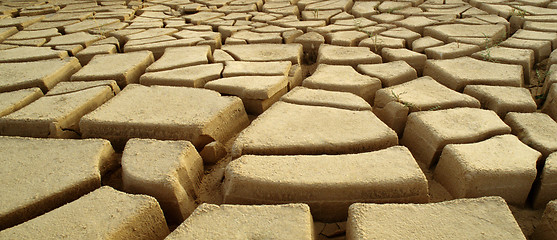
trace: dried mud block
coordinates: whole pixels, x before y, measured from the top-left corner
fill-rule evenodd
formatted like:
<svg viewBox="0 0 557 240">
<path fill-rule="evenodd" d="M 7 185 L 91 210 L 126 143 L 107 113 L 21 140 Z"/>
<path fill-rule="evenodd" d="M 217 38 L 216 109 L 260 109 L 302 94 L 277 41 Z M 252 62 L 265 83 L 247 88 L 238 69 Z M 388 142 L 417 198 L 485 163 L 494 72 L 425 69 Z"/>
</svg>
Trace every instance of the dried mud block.
<svg viewBox="0 0 557 240">
<path fill-rule="evenodd" d="M 459 93 L 444 86 L 430 77 L 426 76 L 411 81 L 390 87 L 381 89 L 376 92 L 373 111 L 379 118 L 400 135 L 402 135 L 406 122 L 408 113 L 420 111 L 437 110 L 461 107 L 480 108 L 480 103 L 475 99 L 465 94 Z M 401 104 L 392 104 L 394 101 Z"/>
<path fill-rule="evenodd" d="M 224 13 L 214 12 L 203 11 L 197 13 L 185 16 L 185 19 L 189 22 L 198 25 L 209 20 L 225 16 L 225 14 Z"/>
<path fill-rule="evenodd" d="M 499 46 L 512 48 L 525 49 L 530 49 L 534 51 L 535 62 L 537 63 L 549 57 L 552 49 L 551 46 L 551 42 L 546 40 L 538 40 L 522 39 L 511 37 L 500 43 Z"/>
<path fill-rule="evenodd" d="M 473 199 L 460 199 L 444 202 L 425 204 L 383 204 L 357 203 L 350 206 L 346 232 L 346 240 L 367 239 L 452 239 L 456 237 L 467 239 L 526 239 L 508 206 L 501 197 L 484 197 Z M 397 230 L 393 231 L 392 226 L 396 226 Z"/>
<path fill-rule="evenodd" d="M 444 45 L 444 42 L 436 39 L 430 36 L 426 36 L 415 40 L 412 44 L 412 50 L 419 53 L 424 53 L 424 50 L 428 48 L 441 46 Z"/>
<path fill-rule="evenodd" d="M 50 212 L 17 226 L 0 232 L 0 238 L 5 239 L 97 239 L 162 239 L 170 233 L 167 226 L 162 212 L 156 200 L 150 196 L 128 194 L 115 190 L 108 186 L 104 186 L 76 200 Z"/>
<path fill-rule="evenodd" d="M 341 46 L 358 46 L 358 45 L 360 41 L 369 37 L 366 33 L 354 30 L 350 30 L 352 31 L 342 31 L 332 32 L 325 35 L 326 42 L 329 44 Z"/>
<path fill-rule="evenodd" d="M 236 26 L 228 25 L 220 25 L 222 26 L 218 26 L 218 31 L 221 35 L 222 40 L 220 41 L 226 41 L 226 39 L 230 38 L 233 33 L 244 30 L 249 30 L 253 29 L 253 26 L 245 25 L 234 25 Z"/>
<path fill-rule="evenodd" d="M 59 45 L 55 47 L 53 47 L 53 49 L 58 50 L 67 51 L 70 56 L 74 56 L 80 51 L 84 49 L 85 48 L 81 45 L 77 44 L 72 44 L 74 45 Z"/>
<path fill-rule="evenodd" d="M 437 39 L 441 40 L 445 42 L 449 42 L 449 38 L 459 37 L 472 38 L 476 38 L 480 40 L 485 42 L 487 38 L 491 42 L 498 42 L 504 40 L 506 37 L 506 26 L 498 24 L 482 25 L 454 24 L 443 24 L 445 25 L 430 26 L 424 27 L 424 36 L 430 36 Z"/>
<path fill-rule="evenodd" d="M 449 144 L 444 148 L 434 174 L 434 178 L 449 191 L 454 198 L 469 198 L 487 196 L 499 196 L 503 198 L 510 204 L 524 206 L 537 174 L 536 165 L 542 154 L 529 147 L 520 141 L 516 136 L 508 134 L 494 137 L 478 143 L 462 144 Z"/>
<path fill-rule="evenodd" d="M 225 40 L 225 46 L 240 45 L 246 45 L 247 43 L 248 42 L 242 39 L 238 39 L 230 37 Z"/>
<path fill-rule="evenodd" d="M 14 34 L 16 34 L 18 31 L 16 27 L 0 27 L 0 41 L 2 41 L 11 36 Z"/>
<path fill-rule="evenodd" d="M 20 31 L 17 33 L 7 38 L 7 40 L 12 40 L 16 41 L 21 40 L 30 40 L 40 38 L 44 38 L 48 40 L 53 37 L 57 36 L 61 36 L 62 34 L 58 32 L 59 31 L 55 28 L 51 28 L 47 29 L 30 31 L 24 30 L 25 31 Z"/>
<path fill-rule="evenodd" d="M 152 72 L 168 70 L 184 67 L 192 66 L 196 65 L 207 64 L 213 61 L 213 58 L 210 46 L 193 46 L 191 47 L 185 47 L 167 48 L 162 56 L 155 62 L 147 67 L 145 71 L 148 72 Z"/>
<path fill-rule="evenodd" d="M 405 48 L 395 49 L 387 48 L 383 48 L 381 54 L 384 61 L 389 62 L 401 60 L 404 61 L 417 71 L 417 74 L 421 76 L 423 71 L 424 66 L 427 59 L 426 55 L 409 50 Z"/>
<path fill-rule="evenodd" d="M 221 49 L 215 49 L 213 53 L 213 63 L 223 63 L 227 61 L 234 61 L 234 58 L 229 54 Z"/>
<path fill-rule="evenodd" d="M 39 87 L 44 93 L 60 82 L 69 80 L 71 75 L 78 71 L 81 67 L 77 58 L 66 58 L 64 59 L 55 59 L 31 62 L 11 63 L 0 63 L 0 92 L 13 91 L 28 88 Z"/>
<path fill-rule="evenodd" d="M 422 37 L 420 34 L 402 27 L 396 27 L 398 28 L 393 28 L 383 32 L 379 33 L 380 35 L 388 37 L 403 39 L 405 40 L 406 45 L 407 49 L 412 47 L 413 40 L 414 41 Z"/>
<path fill-rule="evenodd" d="M 109 79 L 115 80 L 121 88 L 122 88 L 131 83 L 138 83 L 140 77 L 148 66 L 154 62 L 153 54 L 148 51 L 137 52 L 116 54 L 98 55 L 92 58 L 91 61 L 76 73 L 71 76 L 71 81 L 93 81 Z"/>
<path fill-rule="evenodd" d="M 178 30 L 174 28 L 154 28 L 152 29 L 147 29 L 147 30 L 129 34 L 124 36 L 123 39 L 127 42 L 134 40 L 146 39 L 150 39 L 162 36 L 166 36 L 178 32 Z"/>
<path fill-rule="evenodd" d="M 115 45 L 109 44 L 105 44 L 107 45 L 102 45 L 90 46 L 77 53 L 76 56 L 79 60 L 81 65 L 84 66 L 89 63 L 92 58 L 97 55 L 104 54 L 113 54 L 117 53 L 117 49 Z"/>
<path fill-rule="evenodd" d="M 551 42 L 553 50 L 557 49 L 557 32 L 544 32 L 527 30 L 523 29 L 518 29 L 513 35 L 514 38 L 526 39 L 537 40 L 546 40 Z"/>
<path fill-rule="evenodd" d="M 297 86 L 301 86 L 302 83 L 304 78 L 304 72 L 306 72 L 306 69 L 303 69 L 301 65 L 297 64 L 292 66 L 291 67 L 288 74 L 288 90 L 290 90 Z"/>
<path fill-rule="evenodd" d="M 541 221 L 536 227 L 534 234 L 532 235 L 532 239 L 541 240 L 551 240 L 557 238 L 557 200 L 552 200 L 554 201 L 549 202 L 545 208 Z"/>
<path fill-rule="evenodd" d="M 245 155 L 229 163 L 225 171 L 224 194 L 224 202 L 236 204 L 255 204 L 304 203 L 309 205 L 315 220 L 327 222 L 346 221 L 348 206 L 354 202 L 395 203 L 428 203 L 427 179 L 406 147 L 397 146 L 375 152 L 329 156 L 325 155 L 315 156 L 306 155 L 284 156 L 263 156 Z M 397 166 L 396 171 L 391 166 Z"/>
<path fill-rule="evenodd" d="M 208 89 L 214 90 L 223 94 L 238 96 L 242 99 L 246 112 L 253 114 L 260 114 L 266 110 L 283 95 L 287 92 L 288 78 L 285 76 L 237 76 L 235 77 L 227 77 L 208 82 L 204 87 Z"/>
<path fill-rule="evenodd" d="M 234 143 L 232 155 L 236 157 L 246 154 L 267 155 L 325 154 L 342 154 L 355 153 L 378 150 L 397 145 L 398 141 L 396 133 L 377 118 L 371 111 L 355 111 L 326 107 L 297 105 L 279 101 L 253 121 L 251 125 L 242 131 Z"/>
<path fill-rule="evenodd" d="M 20 16 L 22 17 L 11 18 L 1 19 L 0 22 L 0 27 L 4 28 L 5 27 L 17 27 L 18 30 L 22 30 L 26 27 L 32 24 L 40 21 L 46 17 L 44 16 L 29 17 L 27 16 Z"/>
<path fill-rule="evenodd" d="M 404 17 L 403 15 L 388 13 L 383 13 L 379 14 L 374 14 L 368 18 L 379 23 L 392 23 L 392 22 L 404 19 Z"/>
<path fill-rule="evenodd" d="M 118 39 L 114 37 L 108 37 L 106 38 L 93 43 L 91 46 L 106 45 L 114 45 L 116 48 L 117 52 L 119 52 L 121 48 L 121 45 Z"/>
<path fill-rule="evenodd" d="M 351 92 L 361 97 L 370 104 L 374 102 L 375 92 L 381 88 L 381 82 L 379 79 L 358 73 L 352 66 L 335 65 L 319 64 L 315 72 L 309 77 L 303 80 L 302 86 L 309 88 L 343 92 Z"/>
<path fill-rule="evenodd" d="M 425 27 L 432 25 L 436 25 L 439 21 L 433 20 L 424 16 L 410 16 L 406 18 L 406 19 L 393 22 L 396 26 L 403 27 L 407 29 L 417 33 L 421 35 L 423 35 L 423 31 Z"/>
<path fill-rule="evenodd" d="M 68 34 L 60 36 L 52 37 L 48 42 L 44 44 L 44 46 L 51 47 L 53 47 L 63 45 L 76 45 L 76 44 L 80 45 L 85 48 L 89 46 L 96 41 L 106 38 L 104 36 L 98 35 L 93 35 L 88 33 L 82 32 L 78 32 L 76 33 Z"/>
<path fill-rule="evenodd" d="M 0 50 L 6 50 L 15 48 L 19 47 L 19 46 L 7 44 L 0 43 Z"/>
<path fill-rule="evenodd" d="M 219 32 L 206 32 L 190 31 L 189 35 L 184 39 L 197 38 L 193 36 L 197 36 L 200 37 L 204 40 L 202 40 L 196 43 L 197 46 L 210 46 L 212 52 L 213 51 L 217 49 L 220 49 L 222 45 L 222 38 Z M 181 39 L 182 35 L 177 35 L 180 33 L 177 33 L 173 35 Z"/>
<path fill-rule="evenodd" d="M 290 61 L 264 62 L 258 62 L 236 61 L 226 61 L 224 70 L 222 73 L 222 77 L 249 76 L 288 76 L 292 64 Z"/>
<path fill-rule="evenodd" d="M 423 76 L 430 76 L 442 84 L 456 91 L 462 92 L 467 85 L 484 85 L 507 86 L 521 87 L 523 83 L 523 71 L 521 66 L 488 62 L 483 61 L 467 57 L 461 57 L 461 58 L 441 60 L 427 60 L 424 69 Z"/>
<path fill-rule="evenodd" d="M 319 47 L 323 44 L 325 43 L 325 38 L 320 34 L 316 32 L 308 32 L 294 39 L 294 43 L 298 43 L 302 44 L 303 48 L 303 52 L 312 56 L 315 57 L 317 56 Z"/>
<path fill-rule="evenodd" d="M 0 229 L 14 226 L 67 203 L 101 186 L 101 175 L 118 164 L 113 159 L 114 150 L 108 141 L 99 139 L 74 140 L 66 139 L 43 139 L 12 137 L 0 137 L 0 161 L 3 166 L 0 170 L 3 185 L 0 189 Z"/>
<path fill-rule="evenodd" d="M 248 45 L 224 45 L 222 49 L 234 57 L 235 60 L 246 61 L 266 62 L 269 61 L 290 61 L 294 64 L 301 64 L 301 60 L 303 53 L 303 49 L 301 44 L 250 44 Z"/>
<path fill-rule="evenodd" d="M 534 51 L 531 49 L 525 49 L 511 48 L 496 46 L 498 47 L 492 47 L 488 49 L 474 53 L 470 56 L 480 60 L 495 62 L 499 63 L 520 65 L 523 67 L 524 79 L 526 84 L 530 83 L 531 74 L 533 67 L 535 63 Z"/>
<path fill-rule="evenodd" d="M 85 138 L 102 137 L 110 140 L 118 146 L 122 146 L 129 138 L 149 138 L 163 140 L 187 140 L 191 142 L 197 147 L 201 147 L 214 140 L 224 142 L 233 135 L 248 125 L 248 119 L 240 99 L 236 97 L 222 97 L 219 93 L 204 89 L 178 87 L 158 86 L 147 87 L 135 84 L 129 85 L 113 99 L 82 118 L 80 122 L 80 128 Z"/>
<path fill-rule="evenodd" d="M 557 64 L 557 49 L 556 49 L 552 51 L 549 58 L 547 65 L 548 63 L 548 65 Z"/>
<path fill-rule="evenodd" d="M 47 29 L 56 28 L 58 31 L 62 31 L 64 27 L 65 26 L 80 22 L 80 20 L 76 19 L 77 20 L 64 19 L 64 20 L 52 22 L 43 21 L 35 23 L 26 27 L 25 28 L 26 31 L 30 31 L 43 30 Z"/>
<path fill-rule="evenodd" d="M 161 58 L 167 48 L 176 47 L 183 47 L 194 46 L 198 43 L 205 40 L 202 38 L 189 38 L 187 39 L 182 39 L 172 40 L 157 42 L 148 43 L 135 45 L 124 45 L 124 51 L 125 53 L 141 51 L 151 51 L 153 54 L 155 59 Z"/>
<path fill-rule="evenodd" d="M 382 63 L 381 56 L 374 53 L 367 47 L 353 47 L 337 46 L 325 44 L 322 44 L 319 48 L 317 59 L 318 64 L 345 65 L 349 65 L 355 68 L 359 64 L 371 64 Z"/>
<path fill-rule="evenodd" d="M 240 39 L 244 40 L 249 44 L 281 44 L 283 40 L 280 33 L 275 32 L 263 33 L 254 32 L 247 30 L 243 30 L 236 32 L 232 33 L 231 38 Z"/>
<path fill-rule="evenodd" d="M 6 44 L 20 46 L 25 46 L 38 47 L 42 46 L 46 43 L 46 39 L 44 38 L 37 38 L 39 39 L 20 40 L 5 40 L 1 43 Z"/>
<path fill-rule="evenodd" d="M 193 212 L 191 216 L 173 231 L 166 239 L 170 240 L 175 239 L 229 239 L 233 240 L 252 239 L 293 239 L 308 240 L 315 239 L 313 221 L 309 207 L 305 204 L 263 205 L 256 206 L 234 205 L 218 205 L 203 203 Z"/>
<path fill-rule="evenodd" d="M 404 83 L 412 80 L 417 78 L 417 71 L 406 62 L 401 60 L 380 64 L 361 64 L 357 66 L 357 70 L 361 73 L 366 75 L 380 79 L 383 87 L 388 87 Z"/>
<path fill-rule="evenodd" d="M 360 42 L 358 46 L 361 47 L 367 47 L 371 49 L 374 53 L 381 54 L 383 48 L 400 49 L 405 48 L 405 40 L 403 39 L 388 37 L 380 35 L 373 35 L 372 37 L 368 38 L 365 39 Z"/>
<path fill-rule="evenodd" d="M 203 160 L 203 162 L 212 164 L 215 163 L 219 160 L 226 156 L 228 152 L 226 148 L 222 143 L 215 141 L 208 144 L 201 150 L 199 154 L 200 154 Z"/>
<path fill-rule="evenodd" d="M 176 38 L 171 36 L 165 35 L 161 35 L 159 36 L 158 36 L 150 38 L 143 38 L 130 40 L 125 43 L 124 47 L 129 49 L 130 47 L 139 46 L 147 44 L 151 44 L 169 41 L 177 40 Z"/>
<path fill-rule="evenodd" d="M 524 29 L 527 30 L 539 31 L 548 32 L 557 32 L 557 23 L 553 22 L 542 22 L 530 21 L 526 21 L 523 26 Z M 551 13 L 554 14 L 555 14 L 555 12 Z"/>
<path fill-rule="evenodd" d="M 24 89 L 10 92 L 6 92 L 0 93 L 0 117 L 7 115 L 20 109 L 38 99 L 43 96 L 43 94 L 40 88 L 30 88 L 28 89 Z"/>
<path fill-rule="evenodd" d="M 85 31 L 92 29 L 99 28 L 105 25 L 113 24 L 119 22 L 119 20 L 117 19 L 99 19 L 93 18 L 95 19 L 87 19 L 75 24 L 67 25 L 63 27 L 66 34 L 68 34 Z"/>
<path fill-rule="evenodd" d="M 331 17 L 332 17 L 342 12 L 339 8 L 334 10 L 318 10 L 318 14 L 316 14 L 316 11 L 302 11 L 301 14 L 301 19 L 304 21 L 324 21 L 327 23 L 325 24 L 331 24 L 329 26 L 334 25 L 329 23 L 331 23 Z M 308 31 L 310 31 L 310 28 L 308 28 Z"/>
<path fill-rule="evenodd" d="M 547 114 L 551 117 L 556 121 L 557 121 L 557 84 L 552 84 L 548 93 L 547 98 L 543 106 L 542 111 L 542 112 Z"/>
<path fill-rule="evenodd" d="M 65 138 L 72 138 L 79 137 L 80 133 L 78 124 L 81 117 L 95 109 L 117 94 L 120 90 L 114 81 L 110 80 L 105 81 L 85 82 L 62 82 L 58 84 L 44 96 L 15 112 L 0 118 L 0 134 L 10 136 L 42 137 Z"/>
<path fill-rule="evenodd" d="M 545 163 L 541 172 L 540 178 L 538 182 L 534 185 L 533 194 L 533 208 L 543 208 L 548 202 L 552 200 L 557 199 L 557 153 L 552 153 L 546 158 Z"/>
<path fill-rule="evenodd" d="M 54 50 L 48 47 L 19 47 L 0 51 L 0 63 L 17 62 L 25 62 L 42 60 L 57 59 L 62 59 L 68 57 L 68 53 L 66 51 L 62 51 Z"/>
<path fill-rule="evenodd" d="M 426 55 L 428 59 L 451 59 L 460 57 L 469 56 L 474 53 L 480 51 L 480 47 L 472 44 L 460 43 L 453 42 L 451 43 L 440 46 L 427 48 L 424 50 Z"/>
<path fill-rule="evenodd" d="M 557 151 L 557 123 L 550 117 L 546 114 L 542 113 L 516 113 L 512 112 L 507 114 L 504 120 L 512 129 L 512 133 L 518 137 L 522 142 L 539 151 L 543 154 L 544 158 L 553 152 Z"/>
<path fill-rule="evenodd" d="M 154 72 L 148 72 L 142 75 L 139 80 L 140 84 L 145 85 L 161 85 L 174 86 L 191 87 L 200 88 L 204 87 L 207 82 L 214 80 L 219 79 L 223 70 L 223 63 L 215 63 L 213 64 L 204 64 L 162 71 Z"/>
<path fill-rule="evenodd" d="M 351 8 L 353 4 L 352 1 L 348 0 L 332 1 L 328 0 L 330 1 L 317 2 L 313 2 L 308 4 L 306 3 L 308 2 L 298 2 L 298 6 L 303 6 L 303 4 L 307 4 L 305 7 L 301 7 L 301 9 L 305 10 L 312 11 L 316 9 L 321 10 L 326 10 L 339 9 L 343 11 L 347 11 Z"/>
<path fill-rule="evenodd" d="M 280 100 L 286 102 L 296 104 L 314 106 L 318 106 L 331 107 L 350 110 L 372 110 L 371 106 L 362 98 L 352 93 L 343 92 L 329 91 L 318 89 L 314 89 L 302 87 L 295 87 L 289 92 L 283 96 L 282 96 Z"/>
<path fill-rule="evenodd" d="M 186 219 L 193 211 L 196 207 L 195 199 L 197 195 L 199 183 L 203 174 L 203 160 L 193 145 L 187 141 L 165 141 L 149 139 L 131 139 L 126 144 L 122 157 L 122 175 L 123 189 L 127 192 L 132 193 L 149 195 L 155 197 L 159 203 L 168 221 L 180 223 Z"/>
<path fill-rule="evenodd" d="M 537 106 L 528 89 L 517 87 L 496 86 L 474 85 L 469 85 L 464 88 L 464 93 L 478 99 L 484 109 L 489 109 L 495 111 L 503 120 L 508 112 L 536 112 Z"/>
<path fill-rule="evenodd" d="M 447 110 L 431 111 L 424 111 L 411 113 L 408 118 L 401 143 L 409 148 L 415 158 L 430 168 L 434 167 L 438 160 L 442 150 L 447 144 L 457 144 L 478 142 L 497 135 L 507 134 L 511 132 L 511 128 L 504 123 L 493 111 L 474 108 L 456 108 Z"/>
<path fill-rule="evenodd" d="M 403 9 L 405 8 L 412 7 L 412 3 L 410 2 L 392 2 L 388 1 L 386 2 L 382 2 L 378 7 L 377 5 L 377 10 L 383 13 L 387 12 L 391 12 L 395 10 Z"/>
<path fill-rule="evenodd" d="M 545 78 L 543 84 L 542 93 L 548 93 L 548 92 L 553 84 L 557 83 L 557 64 L 552 64 L 549 68 L 544 75 L 545 75 Z M 542 77 L 543 79 L 543 74 Z"/>
<path fill-rule="evenodd" d="M 141 32 L 146 31 L 146 29 L 133 29 L 128 27 L 128 28 L 111 32 L 108 33 L 108 36 L 115 37 L 120 43 L 124 43 L 128 41 L 128 39 L 126 36 L 134 34 Z"/>
<path fill-rule="evenodd" d="M 372 16 L 376 16 L 378 13 L 376 9 L 375 11 L 376 7 L 381 3 L 379 2 L 374 2 L 376 1 L 371 2 L 365 1 L 355 1 L 350 11 L 355 17 L 362 17 L 369 18 Z"/>
</svg>

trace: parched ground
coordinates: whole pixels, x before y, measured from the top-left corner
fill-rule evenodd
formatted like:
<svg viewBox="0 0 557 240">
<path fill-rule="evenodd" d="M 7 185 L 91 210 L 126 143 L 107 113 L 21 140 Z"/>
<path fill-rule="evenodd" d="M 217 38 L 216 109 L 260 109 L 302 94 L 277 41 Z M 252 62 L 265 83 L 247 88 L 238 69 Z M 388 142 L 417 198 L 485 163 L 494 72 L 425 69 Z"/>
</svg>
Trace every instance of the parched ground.
<svg viewBox="0 0 557 240">
<path fill-rule="evenodd" d="M 399 1 L 323 0 L 0 0 L 0 239 L 506 239 L 557 239 L 557 0 L 405 0 Z"/>
</svg>

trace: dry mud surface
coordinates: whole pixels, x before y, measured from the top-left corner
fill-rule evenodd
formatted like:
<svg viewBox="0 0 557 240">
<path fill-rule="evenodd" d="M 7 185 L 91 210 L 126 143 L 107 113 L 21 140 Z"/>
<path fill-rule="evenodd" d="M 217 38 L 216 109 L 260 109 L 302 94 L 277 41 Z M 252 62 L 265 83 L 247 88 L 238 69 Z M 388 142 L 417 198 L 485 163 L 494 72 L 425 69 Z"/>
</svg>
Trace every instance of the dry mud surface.
<svg viewBox="0 0 557 240">
<path fill-rule="evenodd" d="M 329 0 L 0 0 L 0 239 L 557 239 L 557 0 L 403 0 L 397 1 Z"/>
</svg>

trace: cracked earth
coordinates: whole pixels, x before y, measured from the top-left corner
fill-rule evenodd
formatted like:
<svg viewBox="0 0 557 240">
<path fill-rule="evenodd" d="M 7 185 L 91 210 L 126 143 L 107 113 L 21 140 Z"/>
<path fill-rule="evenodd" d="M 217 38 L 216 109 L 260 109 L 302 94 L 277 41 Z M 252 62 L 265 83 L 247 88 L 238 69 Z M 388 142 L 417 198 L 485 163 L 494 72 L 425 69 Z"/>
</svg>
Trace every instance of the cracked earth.
<svg viewBox="0 0 557 240">
<path fill-rule="evenodd" d="M 0 239 L 464 239 L 557 239 L 557 0 L 409 0 L 391 1 L 331 0 L 0 0 Z"/>
</svg>

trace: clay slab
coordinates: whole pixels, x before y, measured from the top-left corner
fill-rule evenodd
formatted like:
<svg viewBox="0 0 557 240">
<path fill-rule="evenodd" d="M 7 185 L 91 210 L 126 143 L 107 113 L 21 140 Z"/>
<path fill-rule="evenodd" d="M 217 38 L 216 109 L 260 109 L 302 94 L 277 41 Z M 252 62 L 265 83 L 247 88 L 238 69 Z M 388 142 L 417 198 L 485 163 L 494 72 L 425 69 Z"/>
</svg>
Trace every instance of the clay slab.
<svg viewBox="0 0 557 240">
<path fill-rule="evenodd" d="M 557 151 L 557 122 L 547 115 L 543 113 L 518 113 L 512 112 L 507 114 L 504 120 L 512 129 L 512 133 L 517 136 L 521 141 L 542 153 L 544 157 L 546 157 L 553 152 Z"/>
<path fill-rule="evenodd" d="M 207 82 L 214 80 L 219 79 L 223 70 L 223 63 L 215 63 L 213 64 L 204 64 L 174 69 L 155 72 L 148 72 L 142 75 L 139 80 L 140 84 L 145 85 L 156 85 L 177 86 L 201 88 L 204 87 Z"/>
<path fill-rule="evenodd" d="M 347 240 L 366 239 L 452 239 L 456 237 L 471 239 L 526 239 L 504 200 L 499 197 L 486 197 L 474 199 L 461 199 L 439 203 L 421 204 L 373 204 L 357 203 L 350 206 L 347 226 Z M 396 225 L 396 230 L 392 229 Z"/>
<path fill-rule="evenodd" d="M 546 158 L 540 178 L 539 184 L 535 185 L 534 194 L 534 199 L 533 204 L 534 208 L 542 208 L 550 201 L 557 198 L 557 153 L 552 153 Z"/>
<path fill-rule="evenodd" d="M 557 200 L 553 200 L 547 204 L 540 223 L 539 223 L 533 236 L 532 237 L 536 239 L 547 240 L 555 239 L 557 237 L 557 233 L 555 229 L 557 225 Z"/>
<path fill-rule="evenodd" d="M 141 51 L 139 52 L 98 55 L 93 57 L 89 63 L 71 77 L 71 81 L 91 81 L 111 79 L 116 81 L 121 88 L 122 88 L 131 83 L 137 83 L 147 67 L 155 61 L 152 53 L 148 51 Z"/>
<path fill-rule="evenodd" d="M 18 110 L 32 102 L 43 96 L 42 91 L 38 88 L 30 88 L 28 89 L 24 89 L 16 91 L 0 93 L 0 117 L 7 115 Z"/>
<path fill-rule="evenodd" d="M 409 151 L 405 147 L 397 146 L 382 150 L 358 154 L 336 155 L 325 155 L 263 156 L 245 155 L 231 162 L 227 167 L 225 172 L 224 193 L 224 202 L 238 204 L 262 204 L 293 203 L 301 202 L 309 205 L 316 220 L 328 222 L 333 221 L 345 221 L 347 214 L 348 206 L 355 202 L 367 202 L 384 203 L 388 202 L 407 203 L 424 203 L 428 201 L 427 180 Z M 390 166 L 397 166 L 396 171 Z"/>
<path fill-rule="evenodd" d="M 16 225 L 76 199 L 101 185 L 101 175 L 116 164 L 112 158 L 114 151 L 108 141 L 97 139 L 78 140 L 60 139 L 43 139 L 12 137 L 0 137 L 0 161 L 3 166 L 0 170 L 3 184 L 0 190 L 0 229 Z"/>
<path fill-rule="evenodd" d="M 483 108 L 493 110 L 503 119 L 508 112 L 536 112 L 537 106 L 529 90 L 525 88 L 501 86 L 470 85 L 464 88 L 464 93 L 473 97 L 479 100 Z"/>
<path fill-rule="evenodd" d="M 85 238 L 90 239 L 98 238 L 103 239 L 163 239 L 169 232 L 164 217 L 157 201 L 153 198 L 148 196 L 127 194 L 116 190 L 110 187 L 104 186 L 70 203 L 36 218 L 10 229 L 0 232 L 0 238 L 5 239 L 81 239 Z"/>
<path fill-rule="evenodd" d="M 537 174 L 536 167 L 537 162 L 541 156 L 539 152 L 522 143 L 515 135 L 506 135 L 496 136 L 482 142 L 466 144 L 449 144 L 444 148 L 434 174 L 434 178 L 440 183 L 456 198 L 469 198 L 487 196 L 501 196 L 510 204 L 524 206 Z"/>
<path fill-rule="evenodd" d="M 234 134 L 238 132 L 248 124 L 248 119 L 240 99 L 236 97 L 223 97 L 217 92 L 204 89 L 162 86 L 153 86 L 149 87 L 131 84 L 118 94 L 115 98 L 94 111 L 84 116 L 80 122 L 80 128 L 84 137 L 103 137 L 121 145 L 130 138 L 149 138 L 163 140 L 187 140 L 191 142 L 197 147 L 201 147 L 214 140 L 224 142 Z"/>
<path fill-rule="evenodd" d="M 301 44 L 251 44 L 247 45 L 225 45 L 221 48 L 228 53 L 237 60 L 246 61 L 256 61 L 260 62 L 273 61 L 290 61 L 294 64 L 300 64 L 303 53 Z"/>
<path fill-rule="evenodd" d="M 457 143 L 468 143 L 481 141 L 496 135 L 507 134 L 511 132 L 510 127 L 505 124 L 493 111 L 474 108 L 455 108 L 446 110 L 414 112 L 410 114 L 401 140 L 402 144 L 410 149 L 416 159 L 431 168 L 436 164 L 443 148 L 446 144 Z"/>
<path fill-rule="evenodd" d="M 366 111 L 354 111 L 325 107 L 297 105 L 283 102 L 277 102 L 252 122 L 250 126 L 242 131 L 234 143 L 233 150 L 233 155 L 237 157 L 243 154 L 274 155 L 319 154 L 333 154 L 354 153 L 377 150 L 396 145 L 398 141 L 396 133 L 379 120 L 373 113 Z"/>
<path fill-rule="evenodd" d="M 522 66 L 487 62 L 467 57 L 461 57 L 461 58 L 442 60 L 427 60 L 424 69 L 423 75 L 430 76 L 451 89 L 462 92 L 466 85 L 487 85 L 508 86 L 521 87 L 523 82 L 523 71 Z"/>
<path fill-rule="evenodd" d="M 170 240 L 187 239 L 230 239 L 234 240 L 253 239 L 282 239 L 286 240 L 291 239 L 310 240 L 315 239 L 314 233 L 313 222 L 309 207 L 305 204 L 263 205 L 258 206 L 230 205 L 226 204 L 218 205 L 204 203 L 195 210 L 190 217 L 174 230 L 166 239 Z"/>
<path fill-rule="evenodd" d="M 106 80 L 105 81 L 85 82 L 63 82 L 58 84 L 44 96 L 15 112 L 0 118 L 0 134 L 11 136 L 43 137 L 66 138 L 77 137 L 80 132 L 78 125 L 80 118 L 86 114 L 92 111 L 107 101 L 119 92 L 119 88 L 114 81 Z"/>
<path fill-rule="evenodd" d="M 281 98 L 281 101 L 296 104 L 315 106 L 319 106 L 332 107 L 350 110 L 370 110 L 372 109 L 369 103 L 368 103 L 362 98 L 352 93 L 340 92 L 323 90 L 319 89 L 314 89 L 302 87 L 295 87 Z"/>
<path fill-rule="evenodd" d="M 55 85 L 60 82 L 69 80 L 71 75 L 78 71 L 81 67 L 77 58 L 70 58 L 46 60 L 42 61 L 15 63 L 0 63 L 0 92 L 12 91 L 27 88 L 38 87 L 45 92 L 52 88 Z"/>
<path fill-rule="evenodd" d="M 126 144 L 122 157 L 122 175 L 123 187 L 128 193 L 145 194 L 155 197 L 161 206 L 168 220 L 173 222 L 180 223 L 186 219 L 196 207 L 195 201 L 197 189 L 203 173 L 203 161 L 194 146 L 189 141 L 164 141 L 148 139 L 131 139 Z"/>
<path fill-rule="evenodd" d="M 316 89 L 321 89 L 331 91 L 348 92 L 353 93 L 361 97 L 368 102 L 372 103 L 374 99 L 376 91 L 381 88 L 381 82 L 379 79 L 358 73 L 352 66 L 337 65 L 319 64 L 315 72 L 309 77 L 305 79 L 302 84 L 304 87 Z"/>
</svg>

